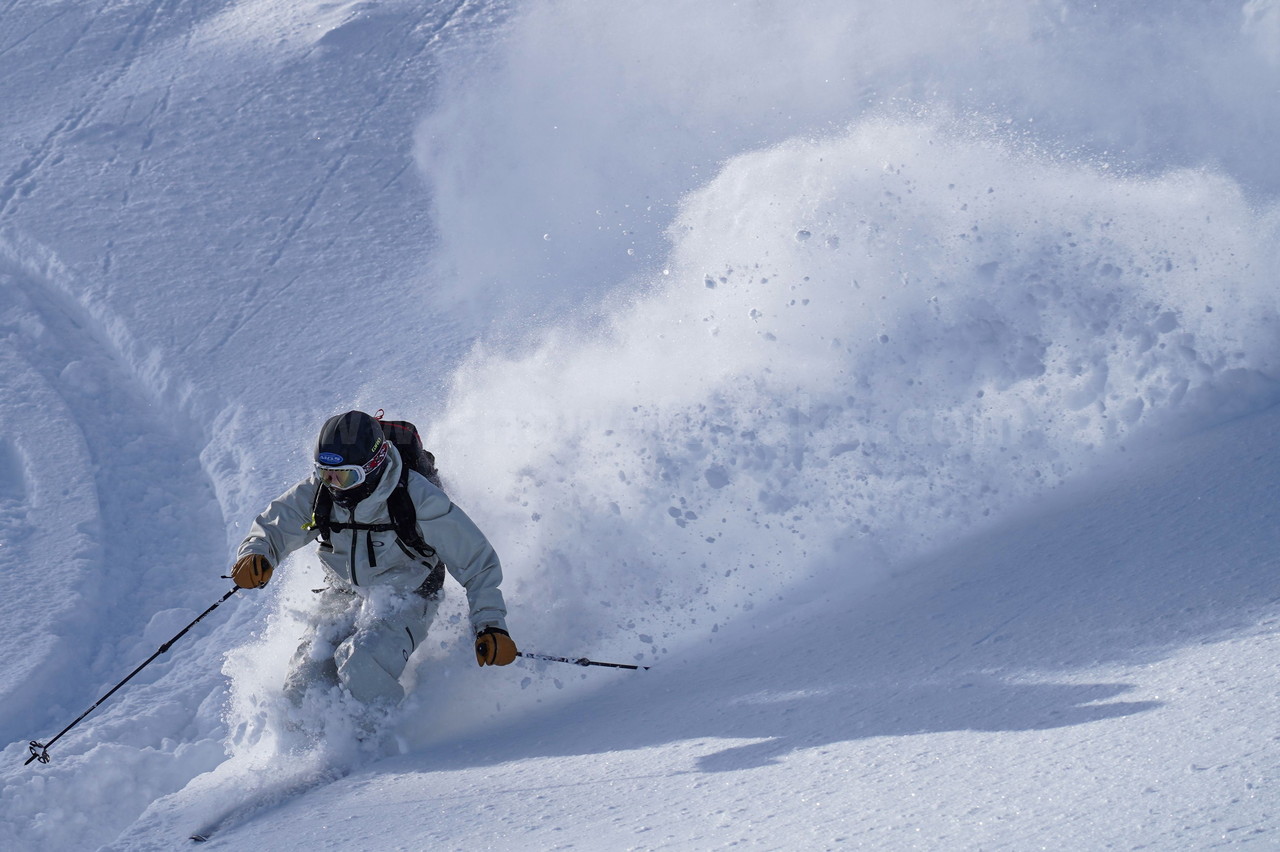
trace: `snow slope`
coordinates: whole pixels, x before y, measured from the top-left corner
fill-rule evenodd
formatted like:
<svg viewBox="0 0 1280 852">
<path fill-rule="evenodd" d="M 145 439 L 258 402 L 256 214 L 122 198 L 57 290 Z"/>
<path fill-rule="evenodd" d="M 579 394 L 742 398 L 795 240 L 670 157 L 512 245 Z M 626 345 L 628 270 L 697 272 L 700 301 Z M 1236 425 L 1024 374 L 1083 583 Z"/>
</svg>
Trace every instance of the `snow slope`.
<svg viewBox="0 0 1280 852">
<path fill-rule="evenodd" d="M 1080 490 L 1074 488 L 979 535 L 902 565 L 891 580 L 851 596 L 843 564 L 644 674 L 607 675 L 599 692 L 571 706 L 529 714 L 517 725 L 441 742 L 350 776 L 225 835 L 227 847 L 462 849 L 643 848 L 1202 849 L 1238 843 L 1272 848 L 1276 829 L 1276 658 L 1278 527 L 1274 439 L 1280 414 L 1274 410 L 1168 447 Z"/>
<path fill-rule="evenodd" d="M 0 845 L 7 849 L 165 849 L 241 802 L 211 847 L 296 849 L 1193 848 L 1276 845 L 1277 424 L 1280 383 L 1275 137 L 1280 127 L 1280 4 L 1264 0 L 1110 7 L 1060 0 L 647 4 L 115 0 L 93 4 L 40 1 L 0 5 L 0 376 L 0 743 Z M 473 666 L 457 587 L 408 673 L 411 695 L 388 725 L 401 754 L 379 760 L 353 745 L 344 706 L 316 707 L 331 736 L 311 752 L 290 751 L 279 681 L 310 611 L 318 567 L 298 553 L 265 592 L 239 592 L 50 750 L 52 763 L 24 765 L 28 739 L 47 740 L 230 588 L 220 574 L 253 513 L 307 470 L 309 443 L 324 416 L 354 405 L 419 422 L 452 492 L 503 553 L 513 634 L 526 650 L 652 665 L 633 673 L 525 661 L 498 671 Z"/>
</svg>

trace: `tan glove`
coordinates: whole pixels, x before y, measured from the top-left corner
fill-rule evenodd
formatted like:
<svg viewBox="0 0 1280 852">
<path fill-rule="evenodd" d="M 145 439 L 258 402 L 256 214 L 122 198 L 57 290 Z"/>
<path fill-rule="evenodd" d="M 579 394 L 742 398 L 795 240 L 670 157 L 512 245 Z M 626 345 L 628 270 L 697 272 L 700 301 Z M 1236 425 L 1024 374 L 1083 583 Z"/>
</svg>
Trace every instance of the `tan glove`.
<svg viewBox="0 0 1280 852">
<path fill-rule="evenodd" d="M 259 554 L 252 554 L 241 557 L 232 568 L 231 576 L 236 586 L 245 589 L 251 589 L 264 587 L 270 579 L 274 569 L 266 557 Z"/>
<path fill-rule="evenodd" d="M 480 666 L 491 665 L 505 666 L 513 662 L 517 655 L 517 647 L 506 630 L 495 627 L 488 627 L 477 635 L 475 646 L 477 661 Z"/>
</svg>

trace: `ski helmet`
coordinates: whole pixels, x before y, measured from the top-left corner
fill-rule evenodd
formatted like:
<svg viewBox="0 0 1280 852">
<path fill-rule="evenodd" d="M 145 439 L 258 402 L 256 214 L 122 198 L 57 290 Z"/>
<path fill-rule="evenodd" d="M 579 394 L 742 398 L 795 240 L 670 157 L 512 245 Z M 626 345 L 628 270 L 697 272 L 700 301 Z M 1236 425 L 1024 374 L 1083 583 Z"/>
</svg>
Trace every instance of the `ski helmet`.
<svg viewBox="0 0 1280 852">
<path fill-rule="evenodd" d="M 381 480 L 390 446 L 386 440 L 380 424 L 375 418 L 361 411 L 350 411 L 329 418 L 321 429 L 315 453 L 316 472 L 321 481 L 339 503 L 346 505 L 353 505 L 371 494 Z"/>
</svg>

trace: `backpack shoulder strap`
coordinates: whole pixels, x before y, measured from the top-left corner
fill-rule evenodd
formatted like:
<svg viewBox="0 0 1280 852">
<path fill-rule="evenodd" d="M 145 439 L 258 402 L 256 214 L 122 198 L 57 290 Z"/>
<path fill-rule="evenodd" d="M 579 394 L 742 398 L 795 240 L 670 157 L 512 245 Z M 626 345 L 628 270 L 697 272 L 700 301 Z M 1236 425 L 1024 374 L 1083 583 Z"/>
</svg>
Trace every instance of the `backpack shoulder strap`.
<svg viewBox="0 0 1280 852">
<path fill-rule="evenodd" d="M 409 467 L 402 466 L 399 482 L 387 499 L 387 508 L 397 535 L 403 543 L 425 557 L 435 557 L 435 551 L 423 538 L 418 526 L 416 509 L 408 490 Z"/>
<path fill-rule="evenodd" d="M 321 545 L 330 545 L 332 526 L 331 518 L 333 501 L 330 492 L 322 485 L 317 485 L 316 494 L 313 500 L 311 521 L 303 527 L 304 530 L 316 528 Z"/>
</svg>

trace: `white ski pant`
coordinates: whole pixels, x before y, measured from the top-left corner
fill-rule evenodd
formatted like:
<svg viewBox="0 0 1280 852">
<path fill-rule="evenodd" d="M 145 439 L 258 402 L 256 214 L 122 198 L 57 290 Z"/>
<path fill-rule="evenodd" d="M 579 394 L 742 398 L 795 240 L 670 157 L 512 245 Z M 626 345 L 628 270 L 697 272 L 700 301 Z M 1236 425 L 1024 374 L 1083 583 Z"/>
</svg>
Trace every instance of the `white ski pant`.
<svg viewBox="0 0 1280 852">
<path fill-rule="evenodd" d="M 296 704 L 300 704 L 304 693 L 313 685 L 331 686 L 340 683 L 361 703 L 398 703 L 405 695 L 399 679 L 413 651 L 424 641 L 440 604 L 442 590 L 426 598 L 417 592 L 366 599 L 355 593 L 330 587 L 322 592 L 318 618 L 310 634 L 303 640 L 292 659 L 284 690 L 287 697 Z"/>
</svg>

